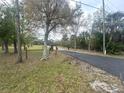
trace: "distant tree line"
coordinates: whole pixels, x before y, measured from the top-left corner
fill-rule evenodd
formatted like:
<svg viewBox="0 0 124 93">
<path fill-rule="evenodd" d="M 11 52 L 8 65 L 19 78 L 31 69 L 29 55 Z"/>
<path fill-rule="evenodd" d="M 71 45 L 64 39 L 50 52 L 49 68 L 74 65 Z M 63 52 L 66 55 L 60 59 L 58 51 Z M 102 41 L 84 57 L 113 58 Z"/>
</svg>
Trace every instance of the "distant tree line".
<svg viewBox="0 0 124 93">
<path fill-rule="evenodd" d="M 57 42 L 59 45 L 66 47 L 75 48 L 75 37 L 77 42 L 76 48 L 81 49 L 85 49 L 90 50 L 101 51 L 102 53 L 103 45 L 103 35 L 102 28 L 103 30 L 102 26 L 103 22 L 102 24 L 102 15 L 100 13 L 96 12 L 94 15 L 94 18 L 93 23 L 91 28 L 93 28 L 89 31 L 85 31 L 81 32 L 78 36 L 72 35 L 68 37 L 68 35 L 66 34 L 64 34 L 62 40 Z M 123 52 L 124 50 L 124 13 L 122 12 L 114 12 L 116 13 L 107 14 L 105 22 L 106 34 L 106 49 L 108 54 L 119 54 Z"/>
</svg>

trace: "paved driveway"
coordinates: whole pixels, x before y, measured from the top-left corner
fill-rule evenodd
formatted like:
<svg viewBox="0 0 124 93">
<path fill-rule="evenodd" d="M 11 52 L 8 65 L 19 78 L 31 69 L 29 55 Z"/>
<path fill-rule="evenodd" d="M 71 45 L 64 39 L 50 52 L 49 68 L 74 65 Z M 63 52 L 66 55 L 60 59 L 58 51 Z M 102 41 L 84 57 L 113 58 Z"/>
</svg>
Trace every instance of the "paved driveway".
<svg viewBox="0 0 124 93">
<path fill-rule="evenodd" d="M 120 75 L 123 81 L 124 79 L 124 59 L 115 58 L 109 57 L 100 56 L 87 54 L 75 52 L 73 52 L 62 50 L 61 52 L 67 55 L 69 55 L 73 57 L 77 58 L 82 61 L 84 61 L 90 64 L 103 70 L 116 76 L 120 78 Z"/>
</svg>

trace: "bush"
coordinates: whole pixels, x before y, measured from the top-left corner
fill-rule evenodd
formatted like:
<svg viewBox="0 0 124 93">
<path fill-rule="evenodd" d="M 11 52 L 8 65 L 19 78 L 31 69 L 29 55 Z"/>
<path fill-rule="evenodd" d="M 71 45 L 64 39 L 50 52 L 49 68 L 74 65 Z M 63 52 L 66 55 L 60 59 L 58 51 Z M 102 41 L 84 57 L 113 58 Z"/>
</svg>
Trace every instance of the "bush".
<svg viewBox="0 0 124 93">
<path fill-rule="evenodd" d="M 122 52 L 120 51 L 124 51 L 124 45 L 119 43 L 111 42 L 108 44 L 107 51 L 107 53 L 110 54 L 120 54 Z"/>
</svg>

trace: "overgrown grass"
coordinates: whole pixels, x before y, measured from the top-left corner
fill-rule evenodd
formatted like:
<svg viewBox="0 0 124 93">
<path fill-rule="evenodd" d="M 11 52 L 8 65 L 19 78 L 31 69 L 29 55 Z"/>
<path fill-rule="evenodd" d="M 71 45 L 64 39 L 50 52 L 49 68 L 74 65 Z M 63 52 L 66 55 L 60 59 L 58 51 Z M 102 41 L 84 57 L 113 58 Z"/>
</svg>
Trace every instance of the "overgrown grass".
<svg viewBox="0 0 124 93">
<path fill-rule="evenodd" d="M 16 64 L 16 55 L 9 54 L 7 55 L 0 55 L 0 93 L 95 93 L 90 87 L 87 75 L 83 74 L 85 75 L 80 74 L 78 69 L 76 66 L 72 65 L 69 64 L 70 61 L 72 61 L 72 59 L 68 58 L 65 56 L 61 54 L 59 54 L 55 56 L 54 54 L 46 61 L 40 61 L 41 53 L 42 55 L 41 51 L 30 51 L 29 53 L 28 51 L 29 58 L 28 60 L 24 60 L 24 63 L 18 64 Z"/>
</svg>

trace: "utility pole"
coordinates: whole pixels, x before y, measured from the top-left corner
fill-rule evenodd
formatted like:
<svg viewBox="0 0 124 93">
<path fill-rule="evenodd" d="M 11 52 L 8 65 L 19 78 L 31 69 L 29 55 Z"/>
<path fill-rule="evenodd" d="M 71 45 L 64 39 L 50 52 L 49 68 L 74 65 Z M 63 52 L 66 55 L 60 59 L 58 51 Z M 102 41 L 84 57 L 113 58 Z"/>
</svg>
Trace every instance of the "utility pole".
<svg viewBox="0 0 124 93">
<path fill-rule="evenodd" d="M 106 42 L 105 37 L 105 32 L 106 34 L 105 27 L 105 4 L 104 0 L 102 0 L 103 4 L 103 51 L 104 55 L 106 55 L 106 51 L 105 40 Z"/>
<path fill-rule="evenodd" d="M 21 36 L 20 23 L 20 15 L 19 2 L 18 0 L 15 0 L 16 8 L 16 25 L 17 35 L 18 49 L 18 57 L 17 61 L 18 63 L 22 62 L 22 55 L 21 42 Z"/>
</svg>

